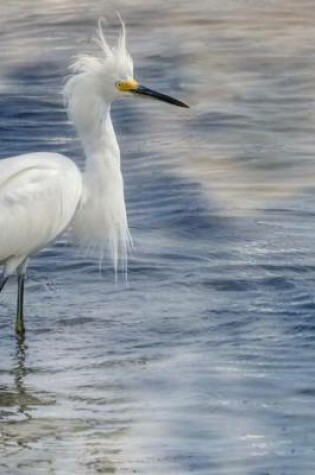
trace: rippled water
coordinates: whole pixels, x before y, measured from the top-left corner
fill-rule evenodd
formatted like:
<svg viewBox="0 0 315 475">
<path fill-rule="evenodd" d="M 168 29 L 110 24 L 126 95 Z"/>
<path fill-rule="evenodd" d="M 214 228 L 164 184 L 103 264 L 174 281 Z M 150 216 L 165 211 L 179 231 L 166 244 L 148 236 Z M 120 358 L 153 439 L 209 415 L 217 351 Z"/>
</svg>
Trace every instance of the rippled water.
<svg viewBox="0 0 315 475">
<path fill-rule="evenodd" d="M 312 1 L 164 1 L 123 0 L 118 2 L 54 0 L 4 0 L 1 5 L 0 82 L 0 124 L 1 158 L 27 151 L 49 150 L 65 153 L 82 165 L 83 153 L 64 112 L 60 92 L 72 54 L 93 48 L 92 38 L 98 16 L 109 16 L 109 35 L 114 34 L 115 11 L 118 7 L 128 24 L 130 46 L 141 82 L 191 103 L 189 112 L 148 102 L 124 101 L 115 105 L 114 120 L 122 151 L 129 219 L 135 244 L 127 286 L 122 282 L 116 287 L 111 269 L 105 264 L 101 273 L 96 260 L 67 244 L 65 238 L 31 262 L 26 297 L 27 333 L 25 343 L 16 342 L 13 330 L 16 286 L 14 280 L 0 298 L 0 475 L 83 475 L 103 473 L 250 475 L 312 475 L 315 471 L 314 375 L 315 297 L 314 126 L 315 28 Z"/>
</svg>

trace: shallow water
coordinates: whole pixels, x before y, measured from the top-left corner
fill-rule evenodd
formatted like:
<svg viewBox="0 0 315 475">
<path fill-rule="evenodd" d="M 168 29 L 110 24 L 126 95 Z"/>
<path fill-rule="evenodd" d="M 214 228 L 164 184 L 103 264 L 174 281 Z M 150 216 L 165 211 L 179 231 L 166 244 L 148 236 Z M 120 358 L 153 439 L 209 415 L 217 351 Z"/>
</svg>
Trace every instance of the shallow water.
<svg viewBox="0 0 315 475">
<path fill-rule="evenodd" d="M 312 1 L 281 0 L 277 2 L 233 1 L 122 1 L 105 5 L 100 1 L 7 0 L 1 5 L 0 82 L 0 122 L 1 158 L 27 151 L 49 150 L 65 153 L 82 166 L 83 153 L 64 112 L 60 92 L 72 54 L 93 48 L 92 37 L 98 16 L 109 16 L 109 35 L 114 34 L 115 10 L 119 8 L 128 25 L 130 46 L 141 82 L 191 103 L 189 112 L 147 102 L 123 101 L 115 105 L 113 113 L 122 153 L 129 219 L 135 247 L 129 266 L 128 284 L 115 285 L 113 274 L 106 262 L 101 272 L 95 259 L 74 248 L 64 238 L 30 262 L 26 307 L 27 334 L 24 344 L 16 341 L 13 330 L 16 286 L 13 280 L 0 298 L 0 475 L 52 475 L 131 473 L 161 475 L 193 473 L 199 475 L 311 475 L 315 472 L 314 373 L 315 290 L 314 159 L 315 145 L 314 122 L 315 32 Z"/>
</svg>

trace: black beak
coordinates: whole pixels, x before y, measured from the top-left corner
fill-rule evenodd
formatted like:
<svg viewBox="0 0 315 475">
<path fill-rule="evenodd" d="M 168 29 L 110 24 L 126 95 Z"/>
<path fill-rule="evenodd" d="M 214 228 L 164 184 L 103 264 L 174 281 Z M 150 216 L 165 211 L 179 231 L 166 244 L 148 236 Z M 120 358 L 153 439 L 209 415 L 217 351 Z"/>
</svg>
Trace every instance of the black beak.
<svg viewBox="0 0 315 475">
<path fill-rule="evenodd" d="M 135 94 L 143 95 L 144 96 L 148 96 L 154 99 L 161 101 L 180 107 L 185 108 L 189 108 L 189 106 L 183 102 L 169 96 L 150 89 L 140 85 L 137 88 L 132 91 Z"/>
</svg>

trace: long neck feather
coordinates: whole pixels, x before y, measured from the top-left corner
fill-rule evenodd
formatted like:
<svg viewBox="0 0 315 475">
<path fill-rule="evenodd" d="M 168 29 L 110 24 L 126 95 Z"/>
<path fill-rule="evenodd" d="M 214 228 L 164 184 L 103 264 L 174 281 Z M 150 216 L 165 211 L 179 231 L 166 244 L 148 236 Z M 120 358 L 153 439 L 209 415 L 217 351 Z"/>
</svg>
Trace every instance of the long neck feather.
<svg viewBox="0 0 315 475">
<path fill-rule="evenodd" d="M 83 195 L 81 205 L 77 212 L 74 222 L 74 232 L 78 242 L 87 247 L 98 248 L 102 257 L 107 248 L 111 256 L 116 271 L 120 262 L 126 268 L 128 247 L 131 241 L 128 228 L 125 204 L 123 180 L 120 167 L 120 153 L 110 115 L 110 105 L 106 103 L 95 94 L 91 93 L 88 85 L 81 81 L 71 87 L 71 93 L 68 97 L 69 112 L 76 126 L 86 154 L 85 169 L 83 175 Z"/>
</svg>

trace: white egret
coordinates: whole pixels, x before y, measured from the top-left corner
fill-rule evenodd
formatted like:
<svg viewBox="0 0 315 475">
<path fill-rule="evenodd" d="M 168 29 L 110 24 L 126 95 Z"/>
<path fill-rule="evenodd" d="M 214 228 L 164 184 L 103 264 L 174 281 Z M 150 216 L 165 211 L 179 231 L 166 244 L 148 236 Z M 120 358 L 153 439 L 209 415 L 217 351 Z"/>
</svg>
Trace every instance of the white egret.
<svg viewBox="0 0 315 475">
<path fill-rule="evenodd" d="M 139 85 L 133 77 L 133 61 L 126 48 L 126 37 L 124 25 L 121 21 L 121 31 L 116 44 L 111 47 L 105 39 L 100 25 L 97 39 L 100 50 L 97 55 L 79 55 L 72 67 L 72 76 L 68 80 L 63 91 L 69 114 L 80 137 L 86 157 L 84 173 L 80 172 L 74 162 L 65 156 L 55 153 L 31 153 L 0 160 L 0 264 L 4 266 L 0 286 L 0 292 L 10 276 L 17 273 L 18 281 L 17 313 L 15 327 L 17 334 L 24 334 L 25 329 L 23 316 L 24 282 L 28 259 L 54 240 L 72 224 L 75 235 L 82 245 L 98 245 L 109 248 L 116 269 L 119 258 L 126 259 L 129 236 L 124 196 L 123 180 L 120 167 L 120 152 L 112 124 L 110 113 L 111 103 L 123 95 L 145 96 L 182 107 L 189 107 L 182 102 Z"/>
</svg>

